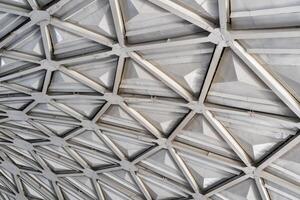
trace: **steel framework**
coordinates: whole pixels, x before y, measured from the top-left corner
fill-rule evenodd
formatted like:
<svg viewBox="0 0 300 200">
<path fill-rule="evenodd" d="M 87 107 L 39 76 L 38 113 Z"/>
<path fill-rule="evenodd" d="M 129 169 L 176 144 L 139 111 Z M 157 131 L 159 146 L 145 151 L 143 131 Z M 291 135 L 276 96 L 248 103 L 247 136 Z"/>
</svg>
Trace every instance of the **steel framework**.
<svg viewBox="0 0 300 200">
<path fill-rule="evenodd" d="M 300 4 L 296 1 L 279 1 L 275 4 L 268 0 L 240 1 L 236 0 L 37 0 L 0 0 L 0 145 L 0 200 L 126 200 L 204 199 L 223 200 L 267 200 L 300 199 L 300 139 L 299 135 L 300 99 L 299 67 L 300 22 Z"/>
</svg>

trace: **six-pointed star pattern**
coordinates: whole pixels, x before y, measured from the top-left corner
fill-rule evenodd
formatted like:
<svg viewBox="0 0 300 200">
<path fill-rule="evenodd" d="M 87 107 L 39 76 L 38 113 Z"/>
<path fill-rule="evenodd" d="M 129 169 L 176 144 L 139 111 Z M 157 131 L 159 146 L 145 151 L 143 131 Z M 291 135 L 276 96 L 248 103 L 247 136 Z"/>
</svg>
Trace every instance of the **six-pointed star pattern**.
<svg viewBox="0 0 300 200">
<path fill-rule="evenodd" d="M 300 138 L 298 133 L 300 112 L 299 54 L 300 34 L 300 0 L 80 0 L 0 0 L 0 117 L 0 200 L 158 200 L 201 199 L 224 200 L 300 200 Z"/>
</svg>

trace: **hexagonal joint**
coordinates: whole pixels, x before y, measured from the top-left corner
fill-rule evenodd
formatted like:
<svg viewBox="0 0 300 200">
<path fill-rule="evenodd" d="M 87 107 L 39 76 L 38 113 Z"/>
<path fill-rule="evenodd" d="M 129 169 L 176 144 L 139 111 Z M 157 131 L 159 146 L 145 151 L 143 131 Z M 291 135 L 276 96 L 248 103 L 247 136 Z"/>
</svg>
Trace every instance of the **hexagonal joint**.
<svg viewBox="0 0 300 200">
<path fill-rule="evenodd" d="M 122 160 L 120 163 L 121 166 L 124 170 L 129 171 L 133 171 L 134 172 L 138 170 L 136 166 L 134 164 L 127 160 Z"/>
<path fill-rule="evenodd" d="M 156 143 L 162 148 L 167 149 L 171 147 L 171 141 L 170 141 L 166 138 L 160 138 L 156 140 Z"/>
<path fill-rule="evenodd" d="M 50 15 L 47 11 L 41 10 L 33 10 L 30 14 L 30 20 L 34 23 L 38 24 L 42 22 L 48 24 L 50 21 Z"/>
<path fill-rule="evenodd" d="M 243 169 L 244 173 L 248 175 L 252 178 L 255 178 L 256 177 L 256 173 L 257 169 L 256 171 L 257 168 L 253 166 L 249 167 L 246 167 Z"/>
<path fill-rule="evenodd" d="M 212 43 L 217 44 L 218 44 L 225 41 L 226 40 L 221 31 L 219 28 L 215 28 L 208 36 L 208 38 Z"/>
<path fill-rule="evenodd" d="M 41 66 L 45 69 L 49 71 L 54 71 L 58 70 L 59 66 L 60 67 L 59 63 L 55 62 L 57 61 L 52 61 L 45 59 L 41 61 Z"/>
<path fill-rule="evenodd" d="M 20 174 L 20 171 L 18 167 L 11 163 L 7 161 L 4 161 L 0 163 L 1 168 L 2 167 L 9 172 L 13 174 L 18 175 Z"/>
<path fill-rule="evenodd" d="M 83 125 L 81 126 L 88 130 L 93 130 L 98 129 L 98 128 L 97 124 L 89 120 L 82 120 L 81 124 Z"/>
<path fill-rule="evenodd" d="M 203 111 L 203 105 L 198 101 L 193 101 L 188 104 L 188 105 L 190 109 L 197 113 L 202 113 Z"/>
<path fill-rule="evenodd" d="M 40 103 L 47 103 L 51 100 L 49 96 L 40 92 L 35 92 L 31 94 L 31 95 L 35 101 L 35 102 Z"/>
<path fill-rule="evenodd" d="M 60 147 L 65 146 L 65 139 L 57 136 L 54 136 L 50 138 L 51 142 L 52 143 L 56 145 L 57 146 L 62 146 Z"/>
<path fill-rule="evenodd" d="M 105 92 L 104 97 L 106 100 L 107 101 L 112 104 L 119 104 L 124 101 L 123 97 L 120 96 L 116 94 L 112 93 L 106 93 Z"/>
<path fill-rule="evenodd" d="M 28 118 L 27 114 L 24 113 L 24 112 L 17 110 L 7 110 L 6 112 L 8 116 L 8 117 L 10 120 L 19 121 L 24 121 L 28 120 Z"/>
<path fill-rule="evenodd" d="M 261 177 L 262 169 L 258 168 L 257 167 L 254 171 L 254 178 L 260 178 Z"/>
<path fill-rule="evenodd" d="M 20 147 L 18 148 L 24 149 L 28 151 L 32 151 L 34 149 L 32 144 L 31 143 L 21 139 L 17 138 L 15 139 L 14 139 L 13 143 L 16 147 Z"/>
<path fill-rule="evenodd" d="M 127 57 L 128 57 L 127 52 L 127 48 L 125 47 L 119 46 L 121 45 L 117 43 L 112 46 L 112 50 L 114 53 L 115 54 L 119 56 L 122 56 L 120 55 Z"/>
<path fill-rule="evenodd" d="M 58 179 L 57 175 L 53 172 L 48 170 L 43 170 L 43 173 L 44 177 L 48 177 L 46 178 L 52 181 L 57 181 Z"/>
<path fill-rule="evenodd" d="M 208 198 L 204 196 L 205 195 L 198 193 L 200 192 L 197 192 L 192 195 L 192 196 L 194 200 L 207 200 Z"/>
<path fill-rule="evenodd" d="M 15 198 L 13 199 L 18 200 L 24 200 L 24 196 L 20 193 L 16 193 L 18 194 L 15 194 Z"/>
<path fill-rule="evenodd" d="M 90 169 L 84 169 L 83 173 L 86 174 L 84 175 L 90 178 L 92 178 L 92 179 L 97 177 L 97 174 L 94 170 Z"/>
</svg>

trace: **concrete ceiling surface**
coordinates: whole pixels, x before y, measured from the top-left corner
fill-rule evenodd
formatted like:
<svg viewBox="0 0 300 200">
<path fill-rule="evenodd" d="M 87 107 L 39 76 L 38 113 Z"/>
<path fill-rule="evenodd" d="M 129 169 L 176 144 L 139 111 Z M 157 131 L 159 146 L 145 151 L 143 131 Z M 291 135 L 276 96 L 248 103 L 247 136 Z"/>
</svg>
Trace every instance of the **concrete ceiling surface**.
<svg viewBox="0 0 300 200">
<path fill-rule="evenodd" d="M 0 200 L 208 200 L 300 200 L 300 138 L 299 134 L 300 100 L 300 27 L 300 0 L 100 0 L 0 0 Z"/>
</svg>

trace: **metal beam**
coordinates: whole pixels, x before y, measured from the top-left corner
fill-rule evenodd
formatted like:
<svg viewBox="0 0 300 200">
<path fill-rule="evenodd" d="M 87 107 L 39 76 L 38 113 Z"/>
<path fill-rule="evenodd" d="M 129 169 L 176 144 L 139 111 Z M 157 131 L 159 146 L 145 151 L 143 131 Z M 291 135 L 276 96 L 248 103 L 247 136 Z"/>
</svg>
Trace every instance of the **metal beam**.
<svg viewBox="0 0 300 200">
<path fill-rule="evenodd" d="M 148 61 L 146 60 L 136 53 L 132 52 L 131 52 L 129 53 L 128 53 L 130 57 L 131 58 L 141 66 L 144 68 L 156 77 L 158 78 L 169 87 L 181 96 L 188 101 L 193 101 L 194 98 L 193 98 L 192 94 L 180 85 L 166 74 L 163 72 L 158 68 Z"/>
<path fill-rule="evenodd" d="M 300 128 L 299 124 L 297 120 L 292 120 L 289 118 L 285 116 L 281 116 L 265 113 L 256 112 L 254 113 L 247 110 L 242 110 L 242 109 L 224 106 L 219 105 L 210 103 L 205 103 L 204 106 L 204 108 L 210 111 L 237 115 L 254 118 L 264 121 L 269 121 L 282 124 L 283 125 L 289 127 L 298 127 Z"/>
<path fill-rule="evenodd" d="M 218 0 L 219 17 L 219 21 L 221 30 L 227 30 L 228 28 L 228 24 L 230 20 L 229 15 L 230 10 L 229 9 L 230 5 L 230 1 L 228 0 Z"/>
<path fill-rule="evenodd" d="M 112 142 L 110 138 L 105 135 L 99 130 L 95 130 L 95 132 L 97 135 L 109 148 L 120 160 L 127 160 L 127 159 L 121 150 Z"/>
<path fill-rule="evenodd" d="M 192 155 L 196 156 L 201 160 L 207 160 L 208 162 L 215 163 L 216 167 L 218 167 L 222 166 L 222 168 L 233 168 L 237 171 L 241 171 L 244 170 L 245 166 L 244 165 L 241 161 L 237 161 L 231 158 L 226 157 L 215 153 L 210 152 L 210 151 L 191 146 L 183 143 L 174 141 L 172 144 L 172 147 L 179 150 L 182 152 L 188 153 Z M 179 155 L 182 153 L 178 153 Z"/>
<path fill-rule="evenodd" d="M 113 92 L 114 94 L 118 94 L 119 87 L 121 82 L 122 76 L 123 71 L 126 60 L 124 56 L 120 55 L 122 56 L 119 56 L 116 72 L 114 82 L 113 88 Z"/>
<path fill-rule="evenodd" d="M 230 179 L 229 180 L 222 183 L 207 191 L 205 194 L 206 197 L 210 197 L 218 193 L 236 185 L 249 178 L 249 175 L 241 175 Z"/>
<path fill-rule="evenodd" d="M 71 9 L 64 13 L 60 18 L 62 21 L 66 21 L 70 19 L 71 18 L 76 17 L 77 14 L 84 10 L 88 9 L 88 7 L 92 5 L 94 2 L 95 4 L 95 0 L 85 0 L 87 1 L 83 1 L 77 4 Z"/>
<path fill-rule="evenodd" d="M 252 162 L 250 158 L 240 145 L 226 129 L 213 115 L 214 114 L 207 110 L 206 109 L 203 113 L 204 116 L 217 131 L 220 135 L 227 143 L 233 150 L 238 156 L 245 164 L 246 166 L 250 167 L 252 166 Z"/>
<path fill-rule="evenodd" d="M 95 115 L 92 120 L 92 122 L 96 123 L 106 111 L 110 108 L 111 104 L 110 102 L 106 102 Z"/>
<path fill-rule="evenodd" d="M 142 153 L 133 159 L 132 162 L 134 164 L 136 164 L 141 161 L 144 160 L 157 152 L 163 148 L 160 146 L 155 146 L 148 149 L 148 150 Z"/>
<path fill-rule="evenodd" d="M 209 21 L 195 13 L 188 9 L 183 7 L 180 5 L 170 0 L 149 0 L 149 1 L 158 6 L 176 15 L 205 30 L 209 32 L 211 32 L 214 30 L 215 26 L 212 22 Z"/>
<path fill-rule="evenodd" d="M 101 85 L 92 80 L 77 72 L 73 70 L 71 70 L 63 66 L 60 66 L 58 70 L 72 78 L 78 81 L 94 90 L 102 94 L 106 93 L 107 91 L 107 89 Z"/>
<path fill-rule="evenodd" d="M 70 64 L 78 62 L 92 61 L 90 60 L 105 58 L 116 54 L 116 51 L 112 50 L 105 50 L 95 53 L 88 54 L 77 56 L 76 56 L 69 58 L 64 58 L 56 61 L 58 64 L 62 65 L 66 64 Z"/>
<path fill-rule="evenodd" d="M 161 138 L 163 137 L 159 130 L 149 122 L 139 113 L 135 110 L 128 106 L 126 103 L 122 102 L 119 104 L 121 108 L 125 110 L 130 116 L 141 124 L 153 135 L 157 138 Z"/>
<path fill-rule="evenodd" d="M 261 173 L 261 177 L 272 182 L 285 188 L 299 195 L 300 195 L 300 186 L 298 185 L 296 185 L 288 181 L 278 177 L 270 173 L 264 171 Z"/>
<path fill-rule="evenodd" d="M 105 196 L 100 186 L 97 181 L 96 177 L 94 178 L 92 178 L 92 183 L 97 195 L 98 200 L 105 200 Z"/>
<path fill-rule="evenodd" d="M 205 80 L 201 89 L 200 96 L 199 95 L 199 100 L 200 104 L 203 104 L 207 95 L 208 92 L 214 76 L 221 58 L 224 47 L 224 45 L 225 44 L 221 43 L 217 45 L 215 49 L 209 66 L 208 71 L 206 75 Z"/>
<path fill-rule="evenodd" d="M 252 17 L 269 16 L 275 15 L 286 14 L 299 13 L 300 11 L 300 6 L 292 6 L 288 7 L 272 8 L 270 8 L 257 10 L 243 11 L 239 11 L 231 12 L 230 17 L 231 18 L 242 18 L 247 17 L 245 18 Z"/>
<path fill-rule="evenodd" d="M 238 42 L 233 41 L 230 45 L 231 49 L 242 59 L 259 78 L 266 83 L 266 84 L 292 111 L 299 117 L 300 117 L 300 105 L 298 101 L 294 98 L 282 84 L 271 75 L 271 73 L 266 70 L 262 64 L 255 60 L 255 58 L 248 53 L 246 51 Z"/>
<path fill-rule="evenodd" d="M 36 0 L 27 0 L 27 1 L 33 10 L 37 10 L 39 8 L 38 4 Z"/>
<path fill-rule="evenodd" d="M 230 35 L 232 39 L 262 39 L 281 38 L 295 38 L 300 37 L 300 28 L 273 28 L 271 29 L 265 29 L 245 30 L 229 30 Z"/>
<path fill-rule="evenodd" d="M 29 29 L 35 25 L 35 23 L 31 21 L 30 21 L 23 23 L 19 28 L 9 33 L 4 39 L 0 41 L 0 48 L 2 48 L 13 41 L 18 35 L 23 33 L 25 31 Z M 0 2 L 0 9 L 2 5 L 1 4 Z M 1 8 L 0 10 L 1 12 Z"/>
<path fill-rule="evenodd" d="M 94 198 L 93 198 L 83 190 L 70 183 L 69 181 L 61 179 L 61 180 L 57 182 L 57 185 L 62 188 L 63 188 L 67 191 L 68 191 L 72 193 L 76 196 L 86 200 L 94 200 Z"/>
<path fill-rule="evenodd" d="M 40 184 L 35 181 L 28 175 L 23 173 L 21 176 L 22 181 L 28 183 L 26 184 L 30 185 L 33 190 L 38 193 L 46 199 L 49 200 L 57 199 L 56 198 L 50 191 Z"/>
<path fill-rule="evenodd" d="M 174 140 L 174 139 L 191 120 L 196 114 L 194 111 L 190 111 L 184 118 L 176 127 L 172 133 L 168 136 L 168 141 L 170 141 Z"/>
<path fill-rule="evenodd" d="M 119 45 L 122 47 L 124 47 L 126 43 L 125 38 L 125 31 L 124 20 L 122 16 L 122 13 L 120 5 L 120 1 L 118 0 L 109 0 L 111 10 L 114 22 L 116 32 L 118 40 Z"/>
<path fill-rule="evenodd" d="M 299 55 L 300 53 L 300 49 L 286 49 L 282 48 L 278 49 L 274 48 L 247 48 L 246 51 L 250 54 L 273 54 L 277 55 L 277 53 L 280 57 L 281 54 L 285 54 L 289 55 L 291 54 L 295 54 Z"/>
<path fill-rule="evenodd" d="M 289 151 L 294 147 L 300 143 L 300 132 L 297 133 L 297 134 L 293 136 L 289 139 L 283 144 L 273 152 L 269 155 L 260 163 L 259 164 L 257 168 L 257 171 L 260 171 L 267 167 L 273 162 Z"/>
<path fill-rule="evenodd" d="M 42 93 L 45 95 L 47 95 L 48 88 L 51 83 L 52 73 L 52 71 L 48 70 L 46 71 L 46 75 L 45 75 L 42 89 Z"/>
<path fill-rule="evenodd" d="M 142 169 L 144 168 L 139 168 L 137 175 L 145 180 L 150 181 L 148 182 L 153 182 L 156 184 L 166 185 L 169 187 L 171 187 L 178 190 L 178 193 L 183 193 L 191 195 L 194 193 L 184 186 L 165 177 L 160 176 L 148 170 Z"/>
<path fill-rule="evenodd" d="M 48 14 L 52 15 L 54 14 L 59 10 L 66 4 L 72 0 L 54 0 L 54 4 L 53 2 L 46 10 L 50 13 Z"/>
<path fill-rule="evenodd" d="M 7 81 L 12 80 L 10 79 L 14 79 L 16 78 L 25 76 L 39 71 L 43 70 L 43 67 L 39 66 L 37 67 L 35 67 L 28 69 L 16 72 L 6 76 L 4 76 L 0 78 L 0 82 Z"/>
<path fill-rule="evenodd" d="M 85 117 L 73 109 L 69 107 L 68 106 L 61 103 L 59 103 L 53 100 L 52 100 L 48 103 L 50 104 L 56 108 L 67 114 L 76 119 L 79 121 L 81 121 L 85 120 Z"/>
<path fill-rule="evenodd" d="M 260 195 L 261 196 L 263 200 L 271 200 L 271 199 L 266 188 L 265 187 L 263 179 L 258 177 L 255 177 L 255 182 L 259 191 Z"/>
<path fill-rule="evenodd" d="M 69 22 L 65 22 L 58 19 L 59 18 L 52 17 L 50 21 L 50 24 L 57 27 L 70 32 L 78 35 L 82 37 L 99 43 L 107 46 L 112 47 L 115 43 L 113 40 L 104 36 L 99 34 L 76 25 Z"/>
<path fill-rule="evenodd" d="M 198 33 L 200 34 L 198 35 L 194 35 L 187 37 L 182 37 L 171 39 L 164 40 L 155 42 L 151 42 L 141 43 L 137 44 L 127 45 L 126 50 L 130 52 L 131 51 L 138 51 L 155 49 L 168 48 L 177 47 L 179 46 L 192 45 L 210 42 L 210 41 L 207 34 Z"/>
<path fill-rule="evenodd" d="M 132 172 L 130 172 L 133 179 L 139 188 L 140 190 L 143 194 L 146 199 L 147 200 L 152 200 L 152 198 L 149 192 L 140 178 L 136 173 L 137 172 L 130 171 Z"/>
<path fill-rule="evenodd" d="M 38 103 L 35 101 L 32 102 L 23 109 L 22 112 L 24 112 L 26 114 L 27 113 L 35 107 Z"/>
<path fill-rule="evenodd" d="M 39 57 L 35 56 L 20 52 L 16 51 L 9 50 L 11 51 L 6 50 L 2 50 L 0 53 L 0 55 L 6 57 L 18 60 L 25 61 L 38 64 L 41 64 L 41 62 L 43 59 Z M 1 49 L 1 44 L 0 47 Z"/>
<path fill-rule="evenodd" d="M 195 193 L 199 193 L 199 188 L 197 183 L 195 179 L 192 175 L 191 173 L 182 159 L 177 153 L 174 148 L 170 147 L 169 146 L 168 150 L 170 153 L 170 154 L 177 165 L 178 167 L 181 171 L 188 182 L 194 191 Z"/>
<path fill-rule="evenodd" d="M 4 3 L 0 3 L 0 11 L 3 12 L 12 14 L 26 17 L 29 17 L 30 11 L 26 9 L 22 8 L 7 4 Z"/>
<path fill-rule="evenodd" d="M 48 60 L 52 60 L 53 49 L 52 44 L 51 38 L 48 26 L 46 23 L 40 23 L 40 28 L 42 39 L 44 49 L 47 61 Z"/>
</svg>

